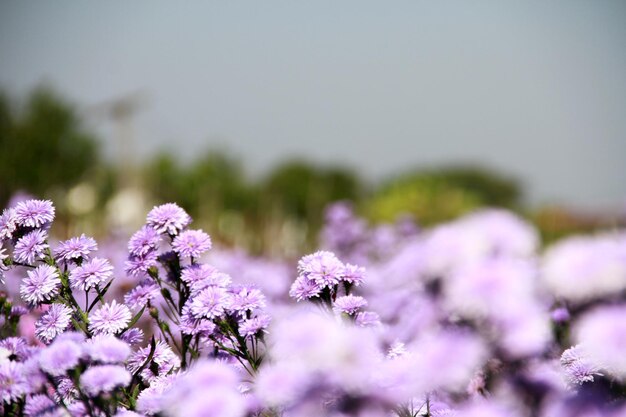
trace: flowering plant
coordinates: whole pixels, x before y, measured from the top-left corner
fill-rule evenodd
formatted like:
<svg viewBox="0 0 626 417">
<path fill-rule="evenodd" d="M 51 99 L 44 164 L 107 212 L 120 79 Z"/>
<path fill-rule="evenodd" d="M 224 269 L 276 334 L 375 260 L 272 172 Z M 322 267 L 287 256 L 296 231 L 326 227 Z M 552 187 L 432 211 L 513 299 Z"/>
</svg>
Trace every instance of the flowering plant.
<svg viewBox="0 0 626 417">
<path fill-rule="evenodd" d="M 371 229 L 343 203 L 329 208 L 322 250 L 300 258 L 295 279 L 287 278 L 277 268 L 236 254 L 236 262 L 206 262 L 213 243 L 204 231 L 190 229 L 191 217 L 180 207 L 171 203 L 152 208 L 144 224 L 129 240 L 122 269 L 92 238 L 84 235 L 54 244 L 48 236 L 56 211 L 49 200 L 26 200 L 4 210 L 0 218 L 0 269 L 7 284 L 0 298 L 0 408 L 6 416 L 322 416 L 531 416 L 626 415 L 626 234 L 619 232 L 565 239 L 539 254 L 539 240 L 534 228 L 508 211 L 486 210 L 425 231 L 404 223 Z M 276 281 L 291 279 L 289 291 L 276 290 Z M 227 272 L 239 270 L 246 279 Z"/>
</svg>

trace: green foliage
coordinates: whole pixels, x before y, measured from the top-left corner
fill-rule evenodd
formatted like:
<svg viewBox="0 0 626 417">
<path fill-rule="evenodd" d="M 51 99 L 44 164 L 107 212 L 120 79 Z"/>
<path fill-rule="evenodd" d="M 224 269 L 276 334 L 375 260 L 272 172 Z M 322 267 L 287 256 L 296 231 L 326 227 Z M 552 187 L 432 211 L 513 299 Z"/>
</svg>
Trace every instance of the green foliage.
<svg viewBox="0 0 626 417">
<path fill-rule="evenodd" d="M 520 199 L 519 186 L 513 181 L 485 169 L 474 167 L 452 167 L 447 169 L 425 170 L 401 176 L 383 185 L 365 204 L 365 210 L 374 221 L 394 221 L 399 215 L 408 214 L 413 216 L 421 223 L 427 225 L 449 220 L 465 213 L 485 206 L 516 207 Z"/>
<path fill-rule="evenodd" d="M 338 167 L 320 168 L 303 161 L 292 161 L 278 167 L 270 173 L 262 186 L 263 190 L 275 206 L 279 207 L 282 212 L 289 216 L 300 219 L 304 219 L 314 225 L 321 220 L 324 207 L 332 202 L 345 199 L 356 200 L 361 197 L 363 187 L 358 177 L 348 169 Z"/>
<path fill-rule="evenodd" d="M 5 94 L 0 94 L 0 170 L 0 200 L 4 205 L 13 193 L 20 190 L 41 196 L 56 188 L 68 187 L 79 181 L 98 159 L 98 151 L 94 137 L 82 128 L 74 109 L 51 90 L 41 87 L 33 91 L 22 108 L 16 109 L 11 106 L 9 99 Z"/>
</svg>

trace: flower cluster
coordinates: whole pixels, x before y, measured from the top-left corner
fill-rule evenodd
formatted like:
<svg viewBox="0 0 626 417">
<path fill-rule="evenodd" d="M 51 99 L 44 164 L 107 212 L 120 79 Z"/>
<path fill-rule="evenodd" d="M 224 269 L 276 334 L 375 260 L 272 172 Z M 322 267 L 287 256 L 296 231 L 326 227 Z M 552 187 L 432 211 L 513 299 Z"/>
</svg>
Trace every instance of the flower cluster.
<svg viewBox="0 0 626 417">
<path fill-rule="evenodd" d="M 565 238 L 542 251 L 536 229 L 514 214 L 503 210 L 484 210 L 429 229 L 419 229 L 409 222 L 371 227 L 344 203 L 330 207 L 322 234 L 322 250 L 303 257 L 296 263 L 251 257 L 238 250 L 216 249 L 205 231 L 190 228 L 192 218 L 173 202 L 155 207 L 148 213 L 145 224 L 117 249 L 99 246 L 93 238 L 83 235 L 59 242 L 49 240 L 56 210 L 49 200 L 24 200 L 0 214 L 0 270 L 6 282 L 0 292 L 0 411 L 6 416 L 174 416 L 277 417 L 504 416 L 573 417 L 581 415 L 626 416 L 626 232 L 613 231 L 590 236 Z"/>
</svg>

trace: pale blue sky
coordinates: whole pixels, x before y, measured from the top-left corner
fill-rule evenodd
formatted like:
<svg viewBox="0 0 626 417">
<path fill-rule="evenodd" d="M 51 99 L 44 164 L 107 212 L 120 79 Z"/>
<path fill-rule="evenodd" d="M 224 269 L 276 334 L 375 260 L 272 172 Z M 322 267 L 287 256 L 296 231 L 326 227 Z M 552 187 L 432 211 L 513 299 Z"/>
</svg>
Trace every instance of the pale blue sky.
<svg viewBox="0 0 626 417">
<path fill-rule="evenodd" d="M 533 203 L 556 201 L 587 207 L 626 206 L 626 1 L 377 1 L 248 1 L 244 2 L 86 1 L 3 1 L 0 5 L 0 85 L 19 95 L 44 79 L 81 105 L 87 106 L 138 90 L 147 92 L 148 100 L 135 125 L 139 157 L 165 146 L 187 158 L 208 147 L 226 147 L 244 159 L 251 174 L 259 173 L 288 156 L 303 156 L 321 163 L 344 162 L 375 181 L 409 168 L 456 162 L 482 162 L 521 178 L 527 185 Z"/>
</svg>

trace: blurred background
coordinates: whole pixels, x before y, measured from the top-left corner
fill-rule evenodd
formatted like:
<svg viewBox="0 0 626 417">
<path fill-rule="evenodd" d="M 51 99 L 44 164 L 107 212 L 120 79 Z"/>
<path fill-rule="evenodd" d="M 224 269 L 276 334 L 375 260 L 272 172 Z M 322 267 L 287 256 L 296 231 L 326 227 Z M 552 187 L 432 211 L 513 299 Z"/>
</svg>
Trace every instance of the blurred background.
<svg viewBox="0 0 626 417">
<path fill-rule="evenodd" d="M 319 1 L 309 3 L 280 1 L 246 2 L 183 1 L 29 2 L 7 0 L 0 3 L 0 202 L 3 207 L 24 194 L 53 199 L 58 209 L 57 235 L 130 233 L 141 224 L 152 205 L 173 200 L 183 206 L 214 239 L 259 253 L 281 256 L 297 254 L 314 247 L 327 205 L 338 200 L 351 200 L 357 212 L 374 224 L 410 218 L 425 227 L 485 206 L 507 207 L 535 221 L 547 242 L 567 234 L 626 224 L 626 1 L 427 2 Z"/>
</svg>

